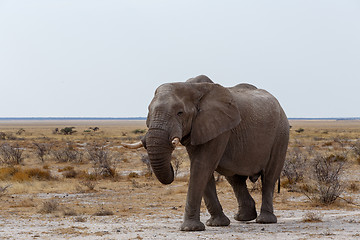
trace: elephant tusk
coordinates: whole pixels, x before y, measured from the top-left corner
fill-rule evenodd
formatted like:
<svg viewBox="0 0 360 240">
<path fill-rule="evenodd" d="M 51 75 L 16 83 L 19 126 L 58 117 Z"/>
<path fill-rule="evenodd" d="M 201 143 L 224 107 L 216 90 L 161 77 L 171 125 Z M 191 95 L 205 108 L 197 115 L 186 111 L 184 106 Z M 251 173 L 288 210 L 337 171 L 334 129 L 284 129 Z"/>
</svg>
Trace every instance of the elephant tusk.
<svg viewBox="0 0 360 240">
<path fill-rule="evenodd" d="M 143 147 L 143 145 L 141 141 L 131 144 L 127 143 L 121 143 L 122 146 L 126 148 L 133 149 L 137 149 Z"/>
<path fill-rule="evenodd" d="M 179 144 L 180 140 L 178 137 L 176 137 L 172 140 L 172 144 L 174 147 Z"/>
</svg>

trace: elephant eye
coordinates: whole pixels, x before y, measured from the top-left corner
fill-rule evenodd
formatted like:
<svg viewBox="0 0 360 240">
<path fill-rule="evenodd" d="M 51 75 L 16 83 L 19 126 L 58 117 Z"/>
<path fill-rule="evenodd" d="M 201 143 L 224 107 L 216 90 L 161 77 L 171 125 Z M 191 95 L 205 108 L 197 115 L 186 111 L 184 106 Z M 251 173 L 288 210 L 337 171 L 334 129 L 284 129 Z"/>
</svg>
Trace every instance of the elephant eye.
<svg viewBox="0 0 360 240">
<path fill-rule="evenodd" d="M 177 114 L 178 116 L 182 116 L 183 112 L 181 111 L 180 110 Z"/>
</svg>

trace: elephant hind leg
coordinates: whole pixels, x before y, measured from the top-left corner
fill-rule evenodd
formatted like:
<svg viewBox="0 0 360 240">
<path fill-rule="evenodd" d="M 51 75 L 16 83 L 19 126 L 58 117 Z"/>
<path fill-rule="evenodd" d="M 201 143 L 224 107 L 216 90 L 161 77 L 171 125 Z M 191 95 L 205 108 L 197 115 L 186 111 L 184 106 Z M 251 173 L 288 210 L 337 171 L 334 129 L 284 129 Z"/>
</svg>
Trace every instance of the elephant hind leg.
<svg viewBox="0 0 360 240">
<path fill-rule="evenodd" d="M 261 176 L 262 186 L 262 202 L 260 214 L 256 221 L 256 222 L 261 223 L 276 223 L 277 219 L 273 212 L 273 199 L 275 184 L 279 178 L 282 170 L 285 159 L 287 148 L 287 139 L 282 139 L 282 141 L 278 141 L 274 146 L 272 150 L 270 159 L 269 163 L 267 167 Z"/>
<path fill-rule="evenodd" d="M 257 218 L 256 221 L 258 223 L 276 223 L 278 218 L 274 215 L 273 210 L 273 194 L 275 185 L 275 181 L 266 180 L 263 176 L 262 179 L 262 204 L 260 214 Z"/>
<path fill-rule="evenodd" d="M 226 178 L 231 185 L 233 189 L 238 202 L 238 210 L 237 214 L 234 215 L 235 220 L 240 221 L 250 221 L 256 219 L 257 215 L 254 199 L 251 196 L 247 188 L 246 183 L 247 176 L 233 175 L 235 176 L 226 177 Z"/>
</svg>

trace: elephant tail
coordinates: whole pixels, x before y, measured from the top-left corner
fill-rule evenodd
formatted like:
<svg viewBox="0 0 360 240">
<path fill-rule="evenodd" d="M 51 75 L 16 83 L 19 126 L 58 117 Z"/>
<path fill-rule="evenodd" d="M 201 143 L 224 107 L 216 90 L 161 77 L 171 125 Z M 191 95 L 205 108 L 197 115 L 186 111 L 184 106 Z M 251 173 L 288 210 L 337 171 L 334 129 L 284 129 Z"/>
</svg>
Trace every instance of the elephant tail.
<svg viewBox="0 0 360 240">
<path fill-rule="evenodd" d="M 280 178 L 279 176 L 278 183 L 278 193 L 280 193 L 280 186 L 281 186 L 280 182 Z"/>
</svg>

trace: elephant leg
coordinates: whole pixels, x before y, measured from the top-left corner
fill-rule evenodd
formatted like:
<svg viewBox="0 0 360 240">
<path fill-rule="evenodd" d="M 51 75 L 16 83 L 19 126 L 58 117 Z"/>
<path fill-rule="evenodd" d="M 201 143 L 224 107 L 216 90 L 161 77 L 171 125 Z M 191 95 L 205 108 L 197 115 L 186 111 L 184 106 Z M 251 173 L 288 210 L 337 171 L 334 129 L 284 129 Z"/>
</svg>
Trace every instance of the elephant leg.
<svg viewBox="0 0 360 240">
<path fill-rule="evenodd" d="M 273 196 L 275 184 L 276 180 L 271 179 L 266 179 L 266 177 L 262 177 L 262 202 L 260 215 L 257 217 L 256 222 L 259 223 L 276 223 L 278 218 L 274 215 L 273 210 Z"/>
<path fill-rule="evenodd" d="M 246 181 L 247 177 L 245 176 L 235 175 L 233 176 L 226 177 L 226 178 L 231 185 L 233 189 L 238 202 L 238 212 L 239 213 L 235 214 L 234 219 L 238 221 L 250 221 L 256 219 L 257 215 L 254 199 L 251 196 L 248 190 L 246 185 Z"/>
<path fill-rule="evenodd" d="M 226 215 L 224 214 L 216 192 L 216 187 L 215 183 L 214 176 L 211 176 L 209 181 L 207 184 L 204 194 L 204 200 L 207 208 L 211 216 L 211 217 L 206 223 L 207 226 L 228 226 L 230 223 L 230 221 Z"/>
<path fill-rule="evenodd" d="M 200 209 L 201 201 L 207 187 L 208 183 L 214 172 L 225 150 L 230 134 L 228 132 L 222 134 L 216 138 L 204 144 L 194 147 L 195 146 L 187 147 L 191 163 L 190 170 L 190 176 L 187 197 L 185 211 L 184 220 L 180 228 L 183 231 L 200 231 L 205 230 L 205 225 L 200 220 Z M 214 192 L 206 195 L 216 194 L 215 189 L 211 190 L 211 184 L 208 192 Z"/>
<path fill-rule="evenodd" d="M 270 161 L 268 167 L 265 171 L 261 176 L 262 186 L 262 203 L 261 210 L 260 214 L 256 220 L 256 222 L 261 223 L 277 223 L 277 218 L 273 212 L 273 199 L 275 184 L 278 179 L 279 179 L 285 159 L 287 148 L 287 139 L 283 139 L 280 141 L 276 142 L 272 150 Z"/>
</svg>

